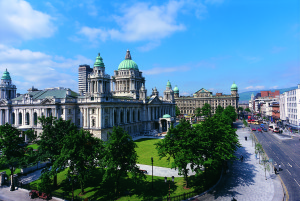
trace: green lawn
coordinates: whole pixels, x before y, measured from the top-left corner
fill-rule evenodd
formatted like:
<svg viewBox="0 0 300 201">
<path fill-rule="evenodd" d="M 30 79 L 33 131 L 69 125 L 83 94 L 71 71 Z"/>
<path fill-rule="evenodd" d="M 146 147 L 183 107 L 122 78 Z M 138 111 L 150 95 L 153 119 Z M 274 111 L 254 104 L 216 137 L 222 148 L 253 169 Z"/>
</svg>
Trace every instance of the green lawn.
<svg viewBox="0 0 300 201">
<path fill-rule="evenodd" d="M 121 178 L 119 191 L 120 201 L 137 200 L 153 200 L 161 198 L 166 198 L 169 193 L 169 180 L 167 184 L 166 184 L 163 177 L 158 177 L 154 176 L 153 181 L 154 191 L 151 190 L 152 186 L 152 178 L 150 175 L 146 175 L 146 180 L 142 181 L 139 183 L 134 182 L 130 175 L 127 177 Z M 80 188 L 78 184 L 74 185 L 74 195 L 82 198 L 88 198 L 92 200 L 112 200 L 114 193 L 113 181 L 102 182 L 103 173 L 98 169 L 93 172 L 93 177 L 87 182 L 87 186 L 85 189 L 85 195 L 79 196 Z M 179 177 L 175 178 L 174 183 L 170 182 L 170 190 L 171 196 L 182 195 L 180 194 L 196 191 L 199 193 L 203 192 L 218 181 L 219 175 L 215 172 L 211 173 L 213 174 L 208 174 L 209 182 L 205 182 L 203 174 L 197 176 L 193 176 L 189 177 L 190 189 L 183 189 L 184 182 L 183 178 Z M 72 188 L 70 182 L 66 178 L 67 169 L 66 170 L 58 174 L 58 187 L 53 193 L 54 197 L 57 192 L 61 193 L 63 192 L 71 198 L 72 192 Z M 36 186 L 40 181 L 38 180 L 30 184 Z M 130 192 L 131 196 L 125 194 Z"/>
<path fill-rule="evenodd" d="M 39 145 L 35 144 L 30 144 L 32 145 L 28 145 L 27 148 L 31 147 L 31 148 L 35 149 L 39 149 L 38 148 Z"/>
<path fill-rule="evenodd" d="M 138 147 L 138 148 L 135 149 L 137 153 L 138 157 L 138 163 L 140 164 L 151 165 L 151 157 L 153 157 L 153 164 L 154 166 L 165 167 L 171 168 L 171 162 L 173 162 L 173 159 L 170 159 L 170 163 L 169 164 L 165 157 L 160 160 L 159 159 L 159 158 L 156 147 L 154 144 L 160 141 L 162 139 L 154 139 L 144 138 L 136 141 L 135 141 Z"/>
</svg>

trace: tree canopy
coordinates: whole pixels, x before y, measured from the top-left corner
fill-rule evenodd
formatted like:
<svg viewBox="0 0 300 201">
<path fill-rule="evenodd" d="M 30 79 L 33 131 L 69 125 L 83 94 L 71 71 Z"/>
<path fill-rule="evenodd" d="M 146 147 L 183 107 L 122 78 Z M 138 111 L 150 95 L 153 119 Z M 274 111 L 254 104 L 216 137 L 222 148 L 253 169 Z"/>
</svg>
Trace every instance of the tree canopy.
<svg viewBox="0 0 300 201">
<path fill-rule="evenodd" d="M 180 111 L 177 105 L 175 107 L 175 112 L 176 116 L 180 115 Z"/>
</svg>

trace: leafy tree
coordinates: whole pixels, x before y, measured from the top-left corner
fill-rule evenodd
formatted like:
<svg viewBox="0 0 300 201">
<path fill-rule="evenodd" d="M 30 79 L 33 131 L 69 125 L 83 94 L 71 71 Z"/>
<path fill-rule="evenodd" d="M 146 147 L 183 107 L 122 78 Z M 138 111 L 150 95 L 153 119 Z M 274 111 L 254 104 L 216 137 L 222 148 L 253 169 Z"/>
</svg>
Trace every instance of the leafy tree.
<svg viewBox="0 0 300 201">
<path fill-rule="evenodd" d="M 11 191 L 15 190 L 15 188 L 13 178 L 14 172 L 14 168 L 17 168 L 25 164 L 25 150 L 24 137 L 19 137 L 21 136 L 21 132 L 17 129 L 11 126 L 10 124 L 6 123 L 5 125 L 1 125 L 0 128 L 0 150 L 2 150 L 2 154 L 0 156 L 0 164 L 2 165 L 4 164 L 9 166 L 11 173 Z"/>
<path fill-rule="evenodd" d="M 256 143 L 255 146 L 255 153 L 257 154 L 258 152 L 259 156 L 259 164 L 260 162 L 260 155 L 264 152 L 263 149 L 262 145 L 260 143 Z"/>
<path fill-rule="evenodd" d="M 197 116 L 201 116 L 202 114 L 201 108 L 196 108 L 195 111 L 195 115 Z"/>
<path fill-rule="evenodd" d="M 177 105 L 176 104 L 175 109 L 176 116 L 179 116 L 180 115 L 180 111 Z"/>
<path fill-rule="evenodd" d="M 51 184 L 52 182 L 50 177 L 50 173 L 51 172 L 47 171 L 42 173 L 40 177 L 41 181 L 38 185 L 38 191 L 45 192 L 46 194 L 50 194 L 52 190 L 52 186 Z"/>
<path fill-rule="evenodd" d="M 161 158 L 166 157 L 169 162 L 171 157 L 175 161 L 171 163 L 172 167 L 178 169 L 179 174 L 184 176 L 186 183 L 187 188 L 188 186 L 188 164 L 196 157 L 193 153 L 193 147 L 197 146 L 196 135 L 195 129 L 191 125 L 188 121 L 183 118 L 180 122 L 175 128 L 172 125 L 164 139 L 157 143 L 156 142 L 156 147 L 161 160 Z"/>
<path fill-rule="evenodd" d="M 203 157 L 199 159 L 198 165 L 204 165 L 205 168 L 210 166 L 212 167 L 216 167 L 222 164 L 223 161 L 228 160 L 232 158 L 235 158 L 234 153 L 237 149 L 240 146 L 238 142 L 238 138 L 235 131 L 229 123 L 230 121 L 229 117 L 228 117 L 223 114 L 222 116 L 216 115 L 210 118 L 208 118 L 197 127 L 197 130 L 199 138 L 198 152 L 202 154 Z"/>
<path fill-rule="evenodd" d="M 235 122 L 237 118 L 237 113 L 235 111 L 234 107 L 230 105 L 228 106 L 224 109 L 223 114 L 227 116 L 231 119 L 232 122 Z"/>
<path fill-rule="evenodd" d="M 36 158 L 40 161 L 44 161 L 50 158 L 50 162 L 49 166 L 52 166 L 55 162 L 58 157 L 59 157 L 64 144 L 64 138 L 71 132 L 77 131 L 77 128 L 70 120 L 66 121 L 60 118 L 58 120 L 51 116 L 50 117 L 46 117 L 42 116 L 39 120 L 39 121 L 42 125 L 43 132 L 41 133 L 40 138 L 37 142 L 39 146 L 38 153 L 38 158 Z M 53 186 L 57 186 L 57 175 L 54 171 L 50 171 L 54 174 Z"/>
<path fill-rule="evenodd" d="M 238 112 L 243 112 L 244 108 L 243 110 L 243 107 L 238 107 Z"/>
<path fill-rule="evenodd" d="M 251 112 L 249 108 L 246 108 L 245 111 L 247 112 Z"/>
<path fill-rule="evenodd" d="M 206 103 L 205 103 L 201 110 L 202 112 L 202 116 L 212 117 L 211 116 L 211 108 L 210 104 Z"/>
<path fill-rule="evenodd" d="M 104 180 L 110 179 L 114 179 L 115 190 L 115 194 L 117 194 L 119 186 L 119 181 L 122 176 L 127 176 L 128 172 L 132 172 L 132 177 L 136 182 L 140 179 L 145 179 L 145 175 L 141 172 L 136 164 L 137 160 L 137 154 L 135 150 L 137 146 L 130 135 L 120 127 L 113 127 L 113 129 L 109 136 L 108 140 L 105 145 L 105 154 L 104 159 L 106 167 L 104 176 Z"/>
<path fill-rule="evenodd" d="M 103 142 L 101 139 L 93 137 L 89 131 L 84 131 L 82 128 L 80 131 L 72 130 L 63 140 L 63 146 L 61 152 L 59 156 L 56 160 L 54 164 L 52 169 L 56 169 L 58 168 L 63 169 L 68 165 L 70 174 L 76 174 L 77 177 L 80 184 L 81 190 L 81 194 L 84 194 L 84 189 L 85 183 L 91 175 L 92 170 L 96 168 L 97 164 L 97 161 L 101 161 L 103 157 L 103 153 L 104 149 Z"/>
<path fill-rule="evenodd" d="M 221 115 L 223 113 L 224 109 L 222 106 L 218 105 L 216 109 L 215 115 L 216 114 L 217 115 Z"/>
</svg>

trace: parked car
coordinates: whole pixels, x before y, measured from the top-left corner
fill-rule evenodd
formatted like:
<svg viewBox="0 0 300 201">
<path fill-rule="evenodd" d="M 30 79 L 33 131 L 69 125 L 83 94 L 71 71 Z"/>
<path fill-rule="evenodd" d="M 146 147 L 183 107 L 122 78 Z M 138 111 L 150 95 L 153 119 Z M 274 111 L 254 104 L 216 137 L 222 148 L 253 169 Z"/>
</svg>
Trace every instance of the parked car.
<svg viewBox="0 0 300 201">
<path fill-rule="evenodd" d="M 272 131 L 273 131 L 273 126 L 269 126 L 269 130 Z"/>
<path fill-rule="evenodd" d="M 252 131 L 256 131 L 256 128 L 254 127 L 253 126 Z"/>
<path fill-rule="evenodd" d="M 262 130 L 265 132 L 269 131 L 266 129 L 268 128 L 263 127 L 262 126 Z"/>
<path fill-rule="evenodd" d="M 277 127 L 272 131 L 275 133 L 279 133 L 280 131 L 281 130 Z"/>
<path fill-rule="evenodd" d="M 255 129 L 259 132 L 262 132 L 262 129 L 259 127 L 258 127 Z"/>
</svg>

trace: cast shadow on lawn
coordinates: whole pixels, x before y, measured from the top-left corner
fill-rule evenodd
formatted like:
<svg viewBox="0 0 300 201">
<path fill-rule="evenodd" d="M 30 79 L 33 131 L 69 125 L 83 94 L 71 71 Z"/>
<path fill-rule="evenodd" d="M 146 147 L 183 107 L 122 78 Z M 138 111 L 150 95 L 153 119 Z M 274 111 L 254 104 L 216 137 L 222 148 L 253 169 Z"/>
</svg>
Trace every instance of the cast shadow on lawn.
<svg viewBox="0 0 300 201">
<path fill-rule="evenodd" d="M 158 138 L 142 138 L 134 141 L 135 142 L 140 142 L 152 140 L 158 140 Z"/>
</svg>

